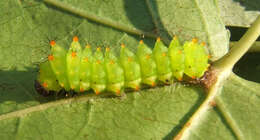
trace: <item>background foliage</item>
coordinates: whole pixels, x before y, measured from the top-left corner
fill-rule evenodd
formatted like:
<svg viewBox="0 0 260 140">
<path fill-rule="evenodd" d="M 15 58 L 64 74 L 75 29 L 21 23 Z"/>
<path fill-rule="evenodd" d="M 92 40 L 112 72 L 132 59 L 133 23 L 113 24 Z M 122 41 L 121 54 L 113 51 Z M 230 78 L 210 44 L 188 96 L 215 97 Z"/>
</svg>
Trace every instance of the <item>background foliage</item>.
<svg viewBox="0 0 260 140">
<path fill-rule="evenodd" d="M 33 85 L 37 74 L 37 64 L 45 60 L 49 52 L 49 47 L 48 43 L 50 39 L 56 39 L 59 44 L 68 47 L 73 35 L 78 35 L 83 46 L 88 42 L 94 47 L 110 45 L 117 52 L 120 44 L 125 43 L 131 50 L 135 51 L 138 42 L 143 36 L 130 34 L 125 30 L 119 30 L 111 26 L 104 25 L 109 22 L 115 25 L 120 25 L 131 30 L 137 30 L 143 33 L 148 32 L 155 36 L 162 36 L 167 44 L 172 35 L 178 35 L 184 41 L 196 37 L 201 41 L 207 42 L 209 51 L 212 55 L 212 61 L 217 60 L 229 50 L 229 34 L 224 26 L 249 27 L 259 13 L 260 9 L 257 5 L 258 0 L 245 1 L 233 0 L 206 1 L 202 0 L 146 0 L 142 1 L 138 0 L 96 0 L 92 1 L 78 0 L 59 0 L 63 4 L 68 5 L 72 10 L 90 14 L 99 19 L 102 23 L 94 22 L 72 12 L 41 0 L 2 0 L 0 6 L 0 45 L 0 139 L 7 139 L 130 139 L 171 139 L 178 134 L 180 130 L 205 99 L 207 94 L 201 87 L 179 83 L 168 86 L 128 93 L 125 98 L 119 98 L 96 96 L 92 94 L 63 99 L 56 96 L 45 98 L 41 97 L 35 90 Z M 235 133 L 230 125 L 230 121 L 225 118 L 218 107 L 212 107 L 205 112 L 196 123 L 196 127 L 189 130 L 189 139 L 237 139 L 236 133 L 240 133 L 245 139 L 260 139 L 259 127 L 260 112 L 260 84 L 245 80 L 250 78 L 259 83 L 259 74 L 253 77 L 252 74 L 259 73 L 259 65 L 256 60 L 260 58 L 256 55 L 254 60 L 244 59 L 235 68 L 235 72 L 245 79 L 239 77 L 233 74 L 226 81 L 219 97 L 224 110 L 236 124 L 240 131 Z M 154 38 L 145 36 L 144 41 L 153 48 Z M 248 62 L 255 64 L 248 66 Z M 231 39 L 233 35 L 231 30 Z"/>
</svg>

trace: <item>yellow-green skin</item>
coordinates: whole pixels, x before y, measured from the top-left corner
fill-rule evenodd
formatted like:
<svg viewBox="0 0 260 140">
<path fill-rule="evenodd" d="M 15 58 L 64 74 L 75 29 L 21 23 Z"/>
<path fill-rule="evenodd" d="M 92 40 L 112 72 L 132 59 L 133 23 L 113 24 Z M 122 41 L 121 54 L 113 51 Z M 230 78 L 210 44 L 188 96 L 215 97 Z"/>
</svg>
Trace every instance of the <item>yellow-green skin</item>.
<svg viewBox="0 0 260 140">
<path fill-rule="evenodd" d="M 155 44 L 153 51 L 153 55 L 157 68 L 157 74 L 158 80 L 166 84 L 170 84 L 170 83 L 172 76 L 172 71 L 170 66 L 171 66 L 170 58 L 168 54 L 168 49 L 160 40 L 160 38 L 158 38 Z"/>
<path fill-rule="evenodd" d="M 107 48 L 105 54 L 105 66 L 107 77 L 107 90 L 111 92 L 116 93 L 116 95 L 120 95 L 122 90 L 124 86 L 124 72 L 122 67 L 121 67 L 117 58 L 112 51 L 111 52 L 109 48 Z"/>
<path fill-rule="evenodd" d="M 185 59 L 185 53 L 183 52 L 183 48 L 180 43 L 178 39 L 176 38 L 178 37 L 174 37 L 170 44 L 168 51 L 168 54 L 170 58 L 171 66 L 172 73 L 174 78 L 178 79 L 180 81 L 182 80 L 184 72 L 185 67 L 184 63 Z"/>
<path fill-rule="evenodd" d="M 49 59 L 52 69 L 55 74 L 57 79 L 59 82 L 60 86 L 64 88 L 67 92 L 68 91 L 70 90 L 70 86 L 67 75 L 67 67 L 66 56 L 67 52 L 64 48 L 60 46 L 55 43 L 55 44 L 52 45 L 51 50 L 51 55 L 49 56 L 53 56 L 53 60 Z"/>
<path fill-rule="evenodd" d="M 147 85 L 154 86 L 155 86 L 157 77 L 157 70 L 155 61 L 152 53 L 153 53 L 151 49 L 141 41 L 140 42 L 138 47 L 137 54 L 138 59 L 141 69 L 142 84 L 143 83 Z"/>
<path fill-rule="evenodd" d="M 205 47 L 201 44 L 199 44 L 195 41 L 190 41 L 192 42 L 187 42 L 184 44 L 185 62 L 185 66 L 184 73 L 190 77 L 194 79 L 200 77 L 204 75 L 204 73 L 207 69 L 209 65 L 208 62 L 208 56 L 205 52 Z"/>
<path fill-rule="evenodd" d="M 52 91 L 57 91 L 61 90 L 61 88 L 56 79 L 56 78 L 55 74 L 54 74 L 50 64 L 49 61 L 48 61 L 41 63 L 39 67 L 40 67 L 38 77 L 37 75 L 37 79 L 43 87 L 49 91 L 51 90 Z"/>
<path fill-rule="evenodd" d="M 77 91 L 75 92 L 80 92 L 80 75 L 81 53 L 82 55 L 81 47 L 78 41 L 77 40 L 73 40 L 73 42 L 71 44 L 66 56 L 67 64 L 67 76 L 69 81 L 70 87 L 71 89 Z"/>
<path fill-rule="evenodd" d="M 120 64 L 123 69 L 124 72 L 125 84 L 124 86 L 127 88 L 131 88 L 137 90 L 139 90 L 141 82 L 141 69 L 139 64 L 138 59 L 136 56 L 136 55 L 123 45 L 121 46 L 120 57 Z"/>
<path fill-rule="evenodd" d="M 106 89 L 106 83 L 107 85 L 106 78 L 106 72 L 104 64 L 104 58 L 103 53 L 100 48 L 97 48 L 97 49 L 94 55 L 93 60 L 92 67 L 91 72 L 92 70 L 91 77 L 91 87 L 97 95 L 98 94 L 102 92 Z"/>
<path fill-rule="evenodd" d="M 88 44 L 82 52 L 81 58 L 80 71 L 80 92 L 82 92 L 86 91 L 90 89 L 91 81 L 91 74 L 92 64 L 93 60 L 92 51 L 89 45 Z"/>
<path fill-rule="evenodd" d="M 203 44 L 198 44 L 196 39 L 186 42 L 185 41 L 183 47 L 175 36 L 168 49 L 158 38 L 155 44 L 153 51 L 141 41 L 138 47 L 136 55 L 123 45 L 121 47 L 120 55 L 119 59 L 115 56 L 113 52 L 106 48 L 105 57 L 99 47 L 96 51 L 93 56 L 90 46 L 88 45 L 82 50 L 77 38 L 73 40 L 68 51 L 58 45 L 54 42 L 51 42 L 51 53 L 48 57 L 49 60 L 40 65 L 40 71 L 37 79 L 42 86 L 47 90 L 58 91 L 63 88 L 67 91 L 72 90 L 77 92 L 81 92 L 93 89 L 96 94 L 98 94 L 106 90 L 114 93 L 120 96 L 125 88 L 130 88 L 136 90 L 140 90 L 141 83 L 152 87 L 156 85 L 157 81 L 167 84 L 174 78 L 180 80 L 182 79 L 184 74 L 194 79 L 202 77 L 204 73 L 209 67 L 208 60 L 208 55 Z"/>
</svg>

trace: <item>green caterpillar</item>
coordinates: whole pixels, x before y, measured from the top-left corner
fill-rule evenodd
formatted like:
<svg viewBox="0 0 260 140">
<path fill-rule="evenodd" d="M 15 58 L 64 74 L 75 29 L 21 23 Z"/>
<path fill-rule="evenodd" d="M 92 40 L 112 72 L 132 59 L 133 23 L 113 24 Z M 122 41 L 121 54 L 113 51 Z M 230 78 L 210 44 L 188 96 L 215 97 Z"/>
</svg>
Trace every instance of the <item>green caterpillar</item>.
<svg viewBox="0 0 260 140">
<path fill-rule="evenodd" d="M 106 91 L 111 92 L 117 95 L 121 95 L 126 87 L 128 89 L 139 90 L 142 84 L 152 87 L 156 86 L 158 83 L 169 84 L 174 79 L 181 81 L 184 75 L 184 74 L 193 79 L 202 77 L 209 67 L 208 60 L 209 56 L 205 49 L 205 43 L 198 44 L 197 38 L 191 41 L 187 41 L 182 46 L 176 36 L 174 37 L 170 44 L 169 48 L 166 47 L 158 37 L 153 50 L 152 50 L 141 40 L 138 46 L 137 52 L 136 54 L 132 52 L 123 44 L 121 46 L 120 55 L 118 59 L 113 52 L 107 47 L 104 54 L 101 50 L 101 48 L 97 48 L 94 54 L 88 44 L 83 50 L 78 41 L 78 37 L 75 36 L 70 46 L 69 50 L 66 50 L 54 41 L 50 41 L 51 49 L 51 53 L 48 57 L 48 61 L 40 64 L 40 68 L 37 80 L 43 87 L 46 91 L 60 91 L 62 88 L 68 91 L 72 90 L 76 92 L 83 92 L 92 89 L 97 94 Z"/>
</svg>

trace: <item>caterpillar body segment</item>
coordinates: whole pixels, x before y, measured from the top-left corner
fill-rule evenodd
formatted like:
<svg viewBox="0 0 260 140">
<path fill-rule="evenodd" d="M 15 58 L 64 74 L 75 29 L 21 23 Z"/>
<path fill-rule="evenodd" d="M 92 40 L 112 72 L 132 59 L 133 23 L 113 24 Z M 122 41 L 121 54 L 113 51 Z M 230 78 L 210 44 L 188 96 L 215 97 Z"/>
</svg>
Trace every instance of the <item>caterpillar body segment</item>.
<svg viewBox="0 0 260 140">
<path fill-rule="evenodd" d="M 196 39 L 192 39 L 194 40 L 190 42 L 186 42 L 184 45 L 185 61 L 185 66 L 184 73 L 190 77 L 194 79 L 200 77 L 204 75 L 204 73 L 207 69 L 209 64 L 208 63 L 208 56 L 205 52 L 204 46 L 202 44 L 198 44 Z"/>
<path fill-rule="evenodd" d="M 82 52 L 81 56 L 80 71 L 80 92 L 83 92 L 89 90 L 91 87 L 91 73 L 93 60 L 92 51 L 90 47 L 90 45 L 86 45 L 86 46 Z"/>
<path fill-rule="evenodd" d="M 137 90 L 139 90 L 142 79 L 141 78 L 141 69 L 138 60 L 137 56 L 127 48 L 126 48 L 124 44 L 121 45 L 120 58 L 120 64 L 123 69 L 124 73 L 125 83 L 125 88 L 129 88 Z"/>
<path fill-rule="evenodd" d="M 168 51 L 168 54 L 170 58 L 171 66 L 172 73 L 174 78 L 178 79 L 180 81 L 182 80 L 184 72 L 185 66 L 184 61 L 185 63 L 185 53 L 183 52 L 184 50 L 183 51 L 183 46 L 182 46 L 177 38 L 178 37 L 174 37 L 170 44 Z"/>
<path fill-rule="evenodd" d="M 51 41 L 50 43 L 51 47 L 51 53 L 48 57 L 48 59 L 51 65 L 53 71 L 61 87 L 62 87 L 67 91 L 71 90 L 70 89 L 70 85 L 67 76 L 67 66 L 66 57 L 67 51 L 62 47 L 55 43 L 55 41 Z"/>
<path fill-rule="evenodd" d="M 116 57 L 113 51 L 107 48 L 104 54 L 99 47 L 98 47 L 93 55 L 89 44 L 83 50 L 78 41 L 78 37 L 74 37 L 70 47 L 68 51 L 58 45 L 53 41 L 50 43 L 52 47 L 51 50 L 51 55 L 48 56 L 48 61 L 41 64 L 39 73 L 37 79 L 42 86 L 47 90 L 58 91 L 63 88 L 67 91 L 72 90 L 76 92 L 83 92 L 92 89 L 97 94 L 98 94 L 104 91 L 108 91 L 120 96 L 127 87 L 134 90 L 139 90 L 143 84 L 153 87 L 158 83 L 170 84 L 170 82 L 174 79 L 182 80 L 184 74 L 192 78 L 200 78 L 208 68 L 208 55 L 204 47 L 205 43 L 199 44 L 196 39 L 186 42 L 182 46 L 176 36 L 171 42 L 168 49 L 161 41 L 158 37 L 153 50 L 141 41 L 138 46 L 136 54 L 131 51 L 123 44 L 121 45 L 120 56 Z"/>
<path fill-rule="evenodd" d="M 159 39 L 158 37 L 154 47 L 153 52 L 153 56 L 156 64 L 156 68 L 158 81 L 162 82 L 166 84 L 169 84 L 172 78 L 172 71 L 170 65 L 171 65 L 170 60 L 168 53 L 168 48 L 160 41 L 160 37 Z"/>
<path fill-rule="evenodd" d="M 152 53 L 153 53 L 151 49 L 146 45 L 144 44 L 142 40 L 141 40 L 138 47 L 137 51 L 137 55 L 141 69 L 141 71 L 142 83 L 145 84 L 152 86 L 154 86 L 156 85 L 157 75 L 156 64 Z"/>
<path fill-rule="evenodd" d="M 107 81 L 106 80 L 106 72 L 104 64 L 104 57 L 103 52 L 102 52 L 100 47 L 99 46 L 96 50 L 95 54 L 94 52 L 92 67 L 91 72 L 92 70 L 91 77 L 91 87 L 94 91 L 97 95 L 98 94 L 104 91 L 106 88 Z"/>
<path fill-rule="evenodd" d="M 81 54 L 82 52 L 81 47 L 78 41 L 78 38 L 76 37 L 74 37 L 66 56 L 67 68 L 67 76 L 69 81 L 70 87 L 71 89 L 77 91 L 75 92 L 80 92 L 80 70 L 81 58 Z"/>
<path fill-rule="evenodd" d="M 118 95 L 120 95 L 122 90 L 124 86 L 124 80 L 125 82 L 124 76 L 124 72 L 122 68 L 119 63 L 118 59 L 117 58 L 112 51 L 108 48 L 106 48 L 105 55 L 105 66 L 107 77 L 107 90 L 111 92 L 116 93 Z"/>
<path fill-rule="evenodd" d="M 55 74 L 54 74 L 49 61 L 44 61 L 46 62 L 41 63 L 39 67 L 40 67 L 39 73 L 37 77 L 37 79 L 42 86 L 49 91 L 51 90 L 52 91 L 57 91 L 57 93 L 60 89 L 61 91 L 61 87 L 60 87 L 58 82 L 57 82 Z"/>
</svg>

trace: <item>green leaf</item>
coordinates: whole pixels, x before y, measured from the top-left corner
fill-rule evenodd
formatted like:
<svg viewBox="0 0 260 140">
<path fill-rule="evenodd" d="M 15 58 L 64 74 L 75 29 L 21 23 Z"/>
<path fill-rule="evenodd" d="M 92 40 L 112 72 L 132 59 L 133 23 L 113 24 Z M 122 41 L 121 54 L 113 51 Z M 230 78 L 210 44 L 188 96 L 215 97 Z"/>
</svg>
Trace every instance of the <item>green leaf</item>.
<svg viewBox="0 0 260 140">
<path fill-rule="evenodd" d="M 224 22 L 226 26 L 234 26 L 245 27 L 249 27 L 252 23 L 257 17 L 260 13 L 259 1 L 257 0 L 218 0 L 218 5 L 219 11 Z"/>
<path fill-rule="evenodd" d="M 215 139 L 216 137 L 219 139 L 239 139 L 256 140 L 260 138 L 260 134 L 258 130 L 260 129 L 259 117 L 260 111 L 259 109 L 260 105 L 260 94 L 259 92 L 260 88 L 260 84 L 248 81 L 240 78 L 236 75 L 232 74 L 225 83 L 221 93 L 217 98 L 217 107 L 210 107 L 204 115 L 199 117 L 203 118 L 195 129 L 190 132 L 191 133 L 190 138 L 193 139 Z M 235 126 L 232 126 L 238 128 L 234 131 L 230 131 L 231 124 Z M 236 135 L 240 135 L 240 137 L 236 137 Z"/>
<path fill-rule="evenodd" d="M 198 106 L 203 99 L 203 91 L 197 87 L 185 87 L 181 84 L 177 84 L 172 86 L 147 90 L 137 93 L 137 92 L 129 94 L 128 93 L 126 99 L 112 98 L 91 98 L 87 96 L 79 98 L 75 98 L 57 101 L 48 103 L 18 111 L 11 114 L 1 115 L 0 120 L 0 128 L 5 130 L 0 133 L 0 136 L 13 139 L 14 133 L 17 138 L 23 139 L 36 137 L 41 135 L 42 139 L 75 139 L 126 139 L 160 139 L 167 136 L 172 131 L 176 133 L 180 126 L 180 121 L 183 122 Z"/>
<path fill-rule="evenodd" d="M 50 2 L 54 0 L 39 1 L 29 0 L 8 0 L 0 2 L 0 8 L 4 12 L 0 12 L 0 91 L 0 139 L 7 139 L 127 139 L 170 139 L 179 135 L 182 128 L 188 127 L 187 122 L 204 102 L 207 98 L 204 90 L 198 86 L 176 83 L 170 86 L 158 87 L 151 89 L 145 89 L 139 92 L 127 93 L 126 97 L 116 98 L 91 94 L 62 99 L 56 95 L 48 98 L 41 97 L 35 90 L 34 83 L 37 73 L 37 65 L 45 60 L 50 50 L 49 39 L 54 39 L 64 47 L 68 47 L 72 40 L 72 36 L 78 35 L 82 45 L 90 43 L 93 49 L 98 46 L 110 46 L 118 52 L 121 42 L 135 52 L 139 40 L 145 35 L 144 42 L 153 47 L 156 36 L 161 36 L 166 43 L 170 40 L 172 35 L 178 35 L 182 42 L 197 37 L 201 41 L 207 42 L 209 51 L 212 55 L 213 60 L 217 60 L 228 51 L 228 35 L 217 12 L 216 3 L 202 0 L 167 0 L 147 1 L 133 0 L 129 1 L 119 0 L 112 1 L 106 0 L 87 1 L 83 0 L 75 1 L 64 0 L 57 4 Z M 247 90 L 260 88 L 258 84 L 231 77 L 224 86 L 223 92 L 220 96 L 221 105 L 225 105 L 224 112 L 230 113 L 234 119 L 229 122 L 221 107 L 207 111 L 201 119 L 193 122 L 199 126 L 186 131 L 191 132 L 191 139 L 208 139 L 209 133 L 211 138 L 220 137 L 227 139 L 235 139 L 237 135 L 237 127 L 233 127 L 234 121 L 239 130 L 239 134 L 249 139 L 259 138 L 257 131 L 259 125 L 257 116 L 259 105 L 257 90 Z M 241 116 L 237 110 L 245 107 L 250 113 Z M 237 106 L 232 102 L 231 98 L 236 97 L 236 103 L 243 104 Z M 253 100 L 247 103 L 244 98 Z M 242 94 L 238 99 L 236 94 Z"/>
</svg>

